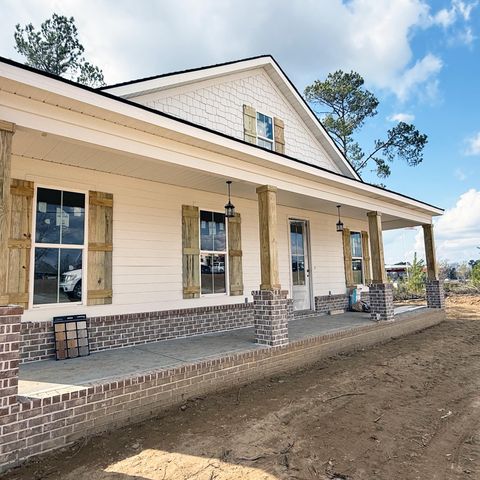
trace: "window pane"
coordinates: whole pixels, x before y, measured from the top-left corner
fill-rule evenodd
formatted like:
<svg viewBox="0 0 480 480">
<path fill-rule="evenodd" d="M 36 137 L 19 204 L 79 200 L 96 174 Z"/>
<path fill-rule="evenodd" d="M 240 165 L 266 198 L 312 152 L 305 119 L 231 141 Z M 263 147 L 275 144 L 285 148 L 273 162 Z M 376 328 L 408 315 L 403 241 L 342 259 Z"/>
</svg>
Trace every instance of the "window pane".
<svg viewBox="0 0 480 480">
<path fill-rule="evenodd" d="M 273 140 L 273 122 L 272 118 L 268 116 L 261 113 L 257 112 L 257 133 L 258 135 L 267 139 Z"/>
<path fill-rule="evenodd" d="M 78 249 L 60 249 L 60 273 L 59 296 L 59 302 L 63 302 L 67 303 L 73 301 L 81 301 L 82 297 L 82 250 Z"/>
<path fill-rule="evenodd" d="M 200 224 L 201 246 L 201 250 L 213 250 L 214 233 L 213 228 L 214 227 L 213 222 L 213 217 L 212 212 L 200 211 Z"/>
<path fill-rule="evenodd" d="M 213 259 L 213 255 L 202 254 L 200 259 L 201 263 L 201 294 L 209 294 L 213 293 L 213 277 L 212 273 Z"/>
<path fill-rule="evenodd" d="M 303 255 L 293 255 L 292 258 L 292 267 L 293 285 L 305 285 L 305 263 Z"/>
<path fill-rule="evenodd" d="M 58 265 L 59 249 L 55 248 L 35 248 L 35 254 L 34 277 L 34 295 L 33 304 L 42 304 L 57 303 L 58 283 Z"/>
<path fill-rule="evenodd" d="M 78 244 L 83 245 L 84 241 L 85 200 L 85 195 L 83 194 L 71 192 L 63 192 L 63 220 L 61 224 L 62 226 L 62 238 L 61 240 L 63 244 Z"/>
<path fill-rule="evenodd" d="M 225 222 L 225 218 L 224 214 L 220 213 L 213 213 L 214 227 L 214 246 L 213 250 L 218 251 L 226 251 L 226 237 Z"/>
<path fill-rule="evenodd" d="M 36 217 L 36 243 L 60 243 L 60 226 L 62 222 L 61 197 L 61 191 L 42 188 L 37 188 L 37 194 Z"/>
<path fill-rule="evenodd" d="M 361 234 L 357 232 L 353 232 L 350 237 L 351 241 L 351 247 L 352 257 L 362 257 L 362 249 L 361 238 Z"/>
<path fill-rule="evenodd" d="M 257 145 L 261 146 L 263 148 L 270 149 L 268 150 L 273 150 L 273 142 L 271 142 L 258 138 L 257 141 Z"/>
<path fill-rule="evenodd" d="M 357 260 L 352 260 L 353 280 L 354 284 L 361 284 L 363 283 L 362 264 L 362 260 L 355 259 Z"/>
<path fill-rule="evenodd" d="M 226 293 L 226 276 L 225 259 L 225 255 L 213 255 L 212 276 L 213 274 L 213 293 Z"/>
</svg>

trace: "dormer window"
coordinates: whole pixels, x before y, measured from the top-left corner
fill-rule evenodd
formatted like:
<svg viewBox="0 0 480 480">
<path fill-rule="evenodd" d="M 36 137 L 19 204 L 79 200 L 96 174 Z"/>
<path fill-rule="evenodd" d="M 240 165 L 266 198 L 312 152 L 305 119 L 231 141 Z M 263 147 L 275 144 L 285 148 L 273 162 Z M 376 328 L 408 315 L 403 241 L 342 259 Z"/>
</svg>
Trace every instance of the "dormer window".
<svg viewBox="0 0 480 480">
<path fill-rule="evenodd" d="M 257 145 L 270 150 L 274 150 L 274 125 L 273 118 L 269 116 L 259 112 L 257 112 Z"/>
</svg>

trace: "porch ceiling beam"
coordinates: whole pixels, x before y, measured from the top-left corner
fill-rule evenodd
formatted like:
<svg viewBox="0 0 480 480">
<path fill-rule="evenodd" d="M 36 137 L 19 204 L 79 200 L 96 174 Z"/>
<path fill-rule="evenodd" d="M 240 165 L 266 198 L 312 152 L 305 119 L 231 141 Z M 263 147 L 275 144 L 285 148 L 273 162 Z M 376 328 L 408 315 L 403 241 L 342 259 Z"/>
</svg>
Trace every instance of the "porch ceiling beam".
<svg viewBox="0 0 480 480">
<path fill-rule="evenodd" d="M 271 184 L 275 185 L 281 190 L 368 210 L 379 210 L 386 214 L 420 223 L 430 223 L 432 213 L 418 207 L 399 205 L 397 200 L 388 201 L 367 195 L 367 192 L 360 192 L 357 184 L 355 189 L 346 185 L 334 185 L 331 181 L 299 171 L 288 173 L 286 168 L 279 170 L 255 163 L 190 145 L 104 120 L 21 97 L 5 92 L 0 92 L 0 117 L 9 119 L 27 128 L 56 135 L 87 144 L 128 153 L 154 161 L 159 161 L 211 173 L 220 177 L 230 177 L 256 185 Z"/>
</svg>

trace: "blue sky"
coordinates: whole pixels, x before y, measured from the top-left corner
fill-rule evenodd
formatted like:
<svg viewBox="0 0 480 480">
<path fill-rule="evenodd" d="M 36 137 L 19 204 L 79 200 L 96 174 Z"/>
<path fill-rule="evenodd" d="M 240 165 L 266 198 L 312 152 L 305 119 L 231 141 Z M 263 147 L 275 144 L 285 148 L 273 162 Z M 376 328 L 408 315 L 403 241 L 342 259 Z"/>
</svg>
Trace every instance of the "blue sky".
<svg viewBox="0 0 480 480">
<path fill-rule="evenodd" d="M 75 17 L 88 59 L 103 68 L 108 83 L 267 53 L 272 53 L 299 89 L 336 69 L 355 70 L 364 76 L 367 86 L 381 101 L 378 115 L 367 122 L 358 139 L 366 149 L 394 125 L 394 118 L 410 120 L 429 137 L 422 165 L 412 168 L 396 162 L 393 166 L 391 177 L 383 181 L 389 188 L 445 208 L 447 213 L 436 224 L 438 258 L 459 261 L 478 257 L 476 246 L 480 244 L 480 74 L 480 0 L 352 0 L 345 2 L 338 0 L 202 0 L 143 0 L 139 2 L 123 0 L 1 0 L 2 12 L 0 35 L 0 55 L 21 60 L 13 48 L 14 24 L 31 22 L 38 25 L 54 12 Z M 421 234 L 414 230 L 386 232 L 384 237 L 386 261 L 391 263 L 413 257 L 414 250 L 423 255 Z M 363 177 L 368 181 L 377 181 L 368 171 Z"/>
</svg>

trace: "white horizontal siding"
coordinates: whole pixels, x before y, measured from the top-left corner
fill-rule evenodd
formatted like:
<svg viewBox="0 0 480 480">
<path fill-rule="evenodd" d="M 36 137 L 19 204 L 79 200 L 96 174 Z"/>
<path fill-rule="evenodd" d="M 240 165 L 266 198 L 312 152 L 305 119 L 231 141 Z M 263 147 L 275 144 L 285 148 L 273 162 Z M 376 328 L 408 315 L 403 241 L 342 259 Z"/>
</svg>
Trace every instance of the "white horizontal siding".
<svg viewBox="0 0 480 480">
<path fill-rule="evenodd" d="M 244 296 L 238 297 L 223 295 L 184 300 L 182 296 L 182 235 L 181 208 L 183 204 L 196 205 L 203 209 L 222 211 L 226 198 L 221 195 L 99 172 L 92 176 L 91 171 L 30 159 L 13 157 L 13 178 L 26 179 L 55 188 L 73 188 L 73 178 L 77 188 L 96 190 L 112 193 L 114 197 L 113 305 L 97 306 L 73 306 L 37 307 L 26 312 L 24 320 L 47 320 L 58 314 L 86 313 L 90 316 L 195 307 L 200 306 L 243 302 L 245 297 L 251 299 L 250 292 L 259 288 L 260 281 L 259 232 L 257 202 L 239 198 L 232 198 L 237 210 L 242 216 L 242 239 L 244 282 Z M 327 215 L 278 206 L 278 247 L 281 283 L 284 289 L 291 290 L 288 217 L 310 220 L 314 294 L 343 293 L 345 289 L 341 235 L 335 231 L 336 217 Z M 355 222 L 359 229 L 366 229 L 366 224 Z M 354 228 L 348 221 L 344 219 L 345 225 Z"/>
</svg>

